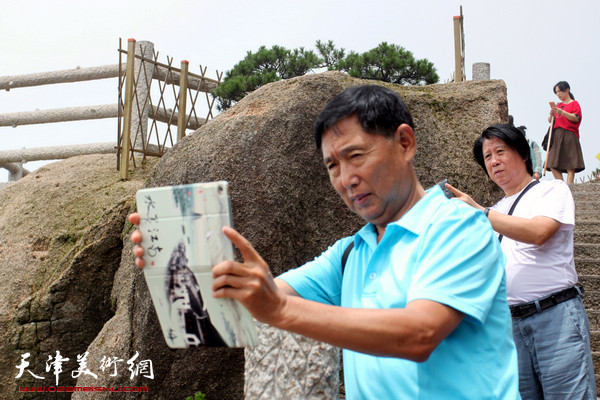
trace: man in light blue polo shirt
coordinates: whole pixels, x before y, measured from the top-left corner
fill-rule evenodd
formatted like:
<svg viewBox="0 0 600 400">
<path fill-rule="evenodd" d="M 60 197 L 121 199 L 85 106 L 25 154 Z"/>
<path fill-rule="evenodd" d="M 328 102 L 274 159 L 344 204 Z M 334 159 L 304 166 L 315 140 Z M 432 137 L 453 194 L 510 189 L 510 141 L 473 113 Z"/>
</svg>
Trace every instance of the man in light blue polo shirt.
<svg viewBox="0 0 600 400">
<path fill-rule="evenodd" d="M 315 138 L 333 186 L 350 209 L 368 222 L 354 237 L 341 239 L 313 261 L 273 279 L 268 266 L 247 240 L 230 227 L 223 231 L 243 255 L 244 262 L 225 261 L 213 267 L 213 296 L 238 299 L 257 319 L 279 328 L 298 333 L 343 348 L 346 395 L 350 399 L 519 399 L 516 354 L 506 296 L 504 270 L 505 260 L 493 230 L 483 213 L 459 201 L 449 201 L 438 186 L 426 192 L 418 180 L 412 164 L 416 149 L 412 118 L 399 96 L 387 88 L 369 85 L 346 89 L 327 104 L 315 124 Z M 354 245 L 343 270 L 342 258 L 351 241 Z M 141 248 L 136 248 L 137 264 L 143 267 Z"/>
<path fill-rule="evenodd" d="M 463 320 L 435 349 L 424 362 L 415 362 L 407 359 L 376 356 L 344 349 L 344 377 L 348 398 L 373 399 L 517 399 L 517 363 L 507 305 L 503 271 L 504 257 L 497 245 L 497 238 L 491 231 L 483 213 L 471 211 L 458 202 L 448 200 L 437 184 L 399 220 L 388 224 L 383 239 L 377 243 L 376 227 L 369 223 L 353 237 L 341 239 L 316 259 L 279 277 L 305 299 L 350 308 L 385 309 L 403 309 L 412 301 L 427 300 L 446 305 L 464 315 Z M 350 254 L 342 277 L 341 260 L 344 251 L 352 240 L 355 248 Z"/>
</svg>

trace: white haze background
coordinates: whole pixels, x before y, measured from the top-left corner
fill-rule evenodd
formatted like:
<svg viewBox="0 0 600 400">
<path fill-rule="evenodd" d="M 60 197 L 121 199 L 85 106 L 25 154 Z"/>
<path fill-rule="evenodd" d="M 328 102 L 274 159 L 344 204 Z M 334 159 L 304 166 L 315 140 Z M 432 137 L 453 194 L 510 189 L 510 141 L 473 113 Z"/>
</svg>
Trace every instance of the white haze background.
<svg viewBox="0 0 600 400">
<path fill-rule="evenodd" d="M 228 71 L 250 51 L 255 51 L 262 45 L 314 49 L 315 40 L 333 40 L 338 47 L 359 52 L 367 51 L 384 41 L 400 45 L 413 52 L 416 58 L 426 58 L 435 64 L 442 83 L 451 79 L 454 69 L 453 17 L 463 8 L 466 52 L 465 57 L 467 79 L 472 79 L 472 64 L 478 62 L 491 63 L 491 79 L 503 79 L 507 86 L 509 111 L 514 117 L 516 125 L 526 125 L 528 137 L 540 143 L 547 129 L 548 101 L 557 101 L 552 90 L 555 83 L 565 79 L 582 108 L 581 140 L 587 169 L 575 176 L 578 181 L 600 166 L 595 156 L 600 152 L 600 99 L 598 95 L 598 69 L 600 54 L 600 2 L 593 0 L 570 2 L 552 0 L 506 1 L 448 0 L 403 1 L 307 0 L 294 2 L 233 0 L 209 1 L 107 0 L 99 2 L 60 0 L 0 0 L 0 76 L 6 76 L 112 64 L 117 64 L 119 37 L 126 49 L 128 38 L 153 42 L 161 62 L 166 63 L 166 56 L 173 57 L 175 66 L 179 66 L 181 60 L 190 60 L 190 72 L 198 73 L 200 64 L 208 67 L 207 76 L 215 79 L 216 71 Z M 0 92 L 0 113 L 28 111 L 87 105 L 117 104 L 117 83 L 116 79 L 15 89 Z M 117 119 L 107 119 L 0 128 L 0 150 L 117 141 Z M 48 161 L 41 161 L 24 164 L 32 172 Z M 0 168 L 0 182 L 8 181 L 8 172 Z M 553 179 L 548 172 L 544 179 Z"/>
</svg>

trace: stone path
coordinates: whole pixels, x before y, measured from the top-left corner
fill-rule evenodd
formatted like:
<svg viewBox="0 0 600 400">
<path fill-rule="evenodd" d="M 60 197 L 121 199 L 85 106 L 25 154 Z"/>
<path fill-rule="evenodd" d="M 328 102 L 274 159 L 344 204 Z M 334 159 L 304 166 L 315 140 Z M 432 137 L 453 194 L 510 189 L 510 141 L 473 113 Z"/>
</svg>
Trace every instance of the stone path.
<svg viewBox="0 0 600 400">
<path fill-rule="evenodd" d="M 576 222 L 574 234 L 574 249 L 575 263 L 580 282 L 584 285 L 585 291 L 583 298 L 590 322 L 592 353 L 596 378 L 596 385 L 600 394 L 600 183 L 585 183 L 570 185 L 575 200 L 576 210 Z"/>
</svg>

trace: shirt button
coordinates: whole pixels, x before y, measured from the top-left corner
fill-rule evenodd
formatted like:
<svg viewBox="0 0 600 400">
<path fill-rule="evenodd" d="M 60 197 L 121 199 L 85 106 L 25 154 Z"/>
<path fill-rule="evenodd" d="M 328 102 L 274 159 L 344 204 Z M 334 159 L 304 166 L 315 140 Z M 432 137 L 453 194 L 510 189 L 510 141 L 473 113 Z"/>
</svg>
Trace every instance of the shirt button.
<svg viewBox="0 0 600 400">
<path fill-rule="evenodd" d="M 372 272 L 369 277 L 371 278 L 369 279 L 375 279 L 377 276 L 378 275 L 374 272 Z"/>
</svg>

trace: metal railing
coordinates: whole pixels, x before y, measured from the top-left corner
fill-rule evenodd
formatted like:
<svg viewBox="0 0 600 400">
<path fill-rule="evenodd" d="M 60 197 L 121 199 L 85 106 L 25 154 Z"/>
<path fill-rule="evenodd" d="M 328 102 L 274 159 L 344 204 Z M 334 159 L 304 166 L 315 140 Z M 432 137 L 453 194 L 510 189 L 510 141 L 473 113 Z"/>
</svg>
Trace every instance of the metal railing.
<svg viewBox="0 0 600 400">
<path fill-rule="evenodd" d="M 127 179 L 129 162 L 136 164 L 135 154 L 141 154 L 143 158 L 147 156 L 161 156 L 191 129 L 196 130 L 214 116 L 212 112 L 215 99 L 209 93 L 219 85 L 223 74 L 216 71 L 217 79 L 206 78 L 206 68 L 200 67 L 201 75 L 188 72 L 189 62 L 183 61 L 180 69 L 172 66 L 173 59 L 167 56 L 168 64 L 159 63 L 151 42 L 138 42 L 130 38 L 128 50 L 124 51 L 119 40 L 119 63 L 115 65 L 0 77 L 0 89 L 8 91 L 19 88 L 113 78 L 119 78 L 118 104 L 113 104 L 31 111 L 0 114 L 0 127 L 14 127 L 25 125 L 110 118 L 118 118 L 117 142 L 69 145 L 0 151 L 0 167 L 9 170 L 9 180 L 16 180 L 30 172 L 23 168 L 23 163 L 30 161 L 63 159 L 77 155 L 112 153 L 117 153 L 117 167 L 123 179 Z M 200 117 L 198 100 L 200 93 L 204 93 L 207 101 L 206 114 Z M 172 124 L 177 126 L 176 141 L 171 129 Z M 166 127 L 162 132 L 156 121 L 165 123 Z M 152 80 L 158 81 L 158 91 L 152 87 Z M 169 108 L 169 92 L 174 104 Z M 122 61 L 123 53 L 127 55 L 126 63 Z M 158 97 L 158 101 L 153 102 L 153 97 Z M 148 129 L 148 120 L 153 121 Z"/>
</svg>

